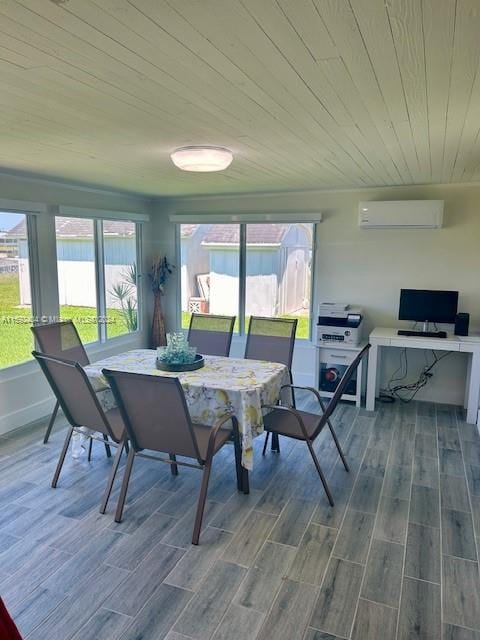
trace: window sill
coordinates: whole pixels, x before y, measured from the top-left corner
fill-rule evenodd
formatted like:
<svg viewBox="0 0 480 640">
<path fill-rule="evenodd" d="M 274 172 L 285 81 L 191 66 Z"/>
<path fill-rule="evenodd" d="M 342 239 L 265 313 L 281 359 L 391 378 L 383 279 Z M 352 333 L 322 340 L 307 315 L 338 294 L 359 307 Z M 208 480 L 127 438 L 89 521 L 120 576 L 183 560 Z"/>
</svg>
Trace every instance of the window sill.
<svg viewBox="0 0 480 640">
<path fill-rule="evenodd" d="M 144 338 L 145 334 L 141 331 L 115 337 L 107 340 L 106 342 L 99 342 L 99 341 L 88 343 L 84 345 L 87 353 L 93 357 L 100 355 L 103 351 L 119 347 L 132 345 L 133 346 Z M 0 383 L 8 382 L 31 375 L 35 373 L 40 373 L 40 370 L 35 360 L 33 359 L 21 363 L 0 369 Z"/>
<path fill-rule="evenodd" d="M 37 371 L 39 371 L 37 363 L 33 359 L 14 365 L 13 365 L 0 369 L 0 383 L 5 382 L 26 376 L 31 374 Z M 33 351 L 33 344 L 32 349 Z"/>
<path fill-rule="evenodd" d="M 94 355 L 110 348 L 114 348 L 136 342 L 144 338 L 144 332 L 140 331 L 137 331 L 132 333 L 126 334 L 108 339 L 104 342 L 97 341 L 85 344 L 85 348 L 88 354 Z"/>
<path fill-rule="evenodd" d="M 314 346 L 313 339 L 304 338 L 295 338 L 295 345 L 302 346 L 302 347 L 309 346 L 307 347 Z M 232 341 L 241 342 L 246 340 L 247 334 L 241 335 L 235 332 L 232 337 Z M 187 332 L 189 330 L 182 330 Z"/>
</svg>

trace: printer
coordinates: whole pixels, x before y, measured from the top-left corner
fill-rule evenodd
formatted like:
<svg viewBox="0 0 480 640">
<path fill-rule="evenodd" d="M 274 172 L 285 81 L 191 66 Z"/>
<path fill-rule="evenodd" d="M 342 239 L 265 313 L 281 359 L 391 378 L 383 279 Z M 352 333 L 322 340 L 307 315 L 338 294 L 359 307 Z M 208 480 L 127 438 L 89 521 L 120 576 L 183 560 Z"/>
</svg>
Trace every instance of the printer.
<svg viewBox="0 0 480 640">
<path fill-rule="evenodd" d="M 355 307 L 345 303 L 336 303 L 324 302 L 319 304 L 319 313 L 317 325 L 317 345 L 319 346 L 327 344 L 340 343 L 351 346 L 358 346 L 362 338 L 362 333 L 363 313 L 361 308 Z"/>
</svg>

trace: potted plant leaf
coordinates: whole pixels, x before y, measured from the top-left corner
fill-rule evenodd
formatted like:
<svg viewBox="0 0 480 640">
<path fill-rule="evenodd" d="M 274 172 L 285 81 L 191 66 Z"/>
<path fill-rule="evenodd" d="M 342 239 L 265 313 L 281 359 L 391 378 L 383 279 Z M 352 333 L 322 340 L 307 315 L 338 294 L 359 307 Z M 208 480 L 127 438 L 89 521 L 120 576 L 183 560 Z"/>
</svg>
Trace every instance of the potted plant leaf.
<svg viewBox="0 0 480 640">
<path fill-rule="evenodd" d="M 138 328 L 137 293 L 137 282 L 138 280 L 136 263 L 134 263 L 122 271 L 121 275 L 123 279 L 112 286 L 109 292 L 113 300 L 116 300 L 119 305 L 123 321 L 128 332 L 135 332 Z"/>
<path fill-rule="evenodd" d="M 172 273 L 175 267 L 168 261 L 166 257 L 158 257 L 153 262 L 149 273 L 149 277 L 154 298 L 154 304 L 152 325 L 151 346 L 153 348 L 166 345 L 166 333 L 162 307 L 161 298 L 164 294 L 166 282 Z"/>
</svg>

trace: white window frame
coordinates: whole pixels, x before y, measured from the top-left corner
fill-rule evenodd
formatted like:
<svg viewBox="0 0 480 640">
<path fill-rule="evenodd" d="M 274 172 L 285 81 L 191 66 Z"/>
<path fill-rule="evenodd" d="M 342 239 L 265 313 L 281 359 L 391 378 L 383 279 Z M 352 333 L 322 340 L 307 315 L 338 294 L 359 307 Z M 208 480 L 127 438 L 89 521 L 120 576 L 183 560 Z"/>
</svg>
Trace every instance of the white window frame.
<svg viewBox="0 0 480 640">
<path fill-rule="evenodd" d="M 318 214 L 302 214 L 299 219 L 293 220 L 291 214 L 279 214 L 275 217 L 265 214 L 265 218 L 256 214 L 244 214 L 236 216 L 236 214 L 196 216 L 179 214 L 170 216 L 170 220 L 175 223 L 175 233 L 176 261 L 177 265 L 181 263 L 181 225 L 190 223 L 203 224 L 235 224 L 240 226 L 239 253 L 239 288 L 238 311 L 239 331 L 236 337 L 244 337 L 248 331 L 246 324 L 246 271 L 247 249 L 247 224 L 269 223 L 273 224 L 281 222 L 293 224 L 308 223 L 313 224 L 312 243 L 312 256 L 310 290 L 309 327 L 307 338 L 297 338 L 296 341 L 303 343 L 311 342 L 313 335 L 315 278 L 315 270 L 317 246 L 317 226 L 322 220 L 322 215 Z M 181 328 L 182 311 L 181 306 L 181 292 L 182 280 L 181 269 L 178 269 L 176 311 L 177 327 Z"/>
<path fill-rule="evenodd" d="M 31 314 L 32 318 L 36 317 L 40 314 L 41 308 L 41 289 L 39 283 L 39 270 L 38 241 L 36 223 L 36 215 L 43 210 L 39 207 L 30 210 L 20 209 L 19 207 L 24 204 L 31 208 L 33 203 L 24 203 L 21 201 L 14 201 L 0 200 L 0 213 L 14 213 L 25 216 L 26 224 L 26 231 L 28 255 L 28 261 L 31 301 Z M 32 357 L 26 360 L 8 365 L 0 368 L 0 381 L 11 378 L 12 374 L 20 373 L 27 366 L 32 365 L 33 359 Z M 32 352 L 35 347 L 34 337 L 32 333 Z"/>
<path fill-rule="evenodd" d="M 137 330 L 109 338 L 106 322 L 97 322 L 97 340 L 85 344 L 87 350 L 91 345 L 108 344 L 117 341 L 121 341 L 137 335 L 143 330 L 142 305 L 142 293 L 140 269 L 142 262 L 142 232 L 144 216 L 131 216 L 128 220 L 126 216 L 116 217 L 108 216 L 95 217 L 89 216 L 82 210 L 82 215 L 78 215 L 79 209 L 72 207 L 60 207 L 56 217 L 92 219 L 94 230 L 94 250 L 96 294 L 96 310 L 98 318 L 107 319 L 105 276 L 104 245 L 103 222 L 119 219 L 135 224 L 137 279 Z M 61 317 L 60 304 L 58 310 L 58 316 Z"/>
</svg>

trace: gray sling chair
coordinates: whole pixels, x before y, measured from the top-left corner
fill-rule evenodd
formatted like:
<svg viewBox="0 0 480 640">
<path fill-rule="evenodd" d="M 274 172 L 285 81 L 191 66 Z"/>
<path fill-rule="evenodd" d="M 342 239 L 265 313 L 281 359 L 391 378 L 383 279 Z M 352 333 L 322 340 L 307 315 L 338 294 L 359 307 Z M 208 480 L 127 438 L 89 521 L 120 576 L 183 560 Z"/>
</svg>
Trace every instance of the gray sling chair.
<svg viewBox="0 0 480 640">
<path fill-rule="evenodd" d="M 77 329 L 71 320 L 67 321 L 31 326 L 31 329 L 41 352 L 51 356 L 63 358 L 77 362 L 82 366 L 90 364 L 88 356 L 81 341 Z M 59 408 L 59 404 L 57 400 L 48 425 L 44 438 L 44 445 L 48 442 Z"/>
<path fill-rule="evenodd" d="M 326 407 L 317 389 L 310 387 L 304 387 L 292 385 L 286 385 L 281 389 L 300 389 L 311 392 L 316 396 L 322 412 L 320 415 L 298 410 L 292 407 L 281 405 L 264 405 L 263 408 L 272 410 L 264 417 L 264 427 L 267 432 L 278 434 L 306 442 L 330 504 L 334 506 L 333 498 L 313 447 L 313 443 L 324 427 L 328 426 L 346 471 L 350 470 L 330 420 L 333 413 L 345 389 L 358 367 L 360 362 L 368 352 L 370 348 L 369 343 L 361 351 L 347 369 L 341 379 L 332 397 Z"/>
<path fill-rule="evenodd" d="M 291 385 L 293 381 L 291 372 L 297 324 L 297 319 L 277 318 L 268 318 L 252 316 L 250 319 L 244 358 L 282 363 L 288 367 Z M 278 434 L 272 432 L 272 450 L 280 452 Z M 267 431 L 263 451 L 265 453 L 270 433 Z M 292 390 L 292 401 L 295 405 L 294 395 Z"/>
<path fill-rule="evenodd" d="M 121 522 L 131 471 L 136 456 L 153 459 L 172 465 L 181 465 L 202 470 L 203 474 L 191 544 L 198 545 L 207 494 L 209 479 L 214 455 L 229 441 L 233 440 L 234 446 L 238 490 L 248 494 L 248 489 L 241 461 L 241 449 L 237 418 L 229 414 L 219 418 L 213 427 L 192 423 L 182 387 L 178 378 L 114 371 L 104 369 L 103 373 L 109 382 L 122 416 L 130 443 L 130 447 L 115 517 L 116 522 Z M 144 450 L 167 454 L 168 458 L 146 454 Z M 192 459 L 196 462 L 178 461 L 176 455 Z M 225 428 L 227 422 L 231 422 L 231 428 Z"/>
<path fill-rule="evenodd" d="M 110 438 L 112 445 L 117 447 L 117 451 L 101 504 L 100 512 L 104 514 L 106 509 L 120 461 L 123 449 L 129 450 L 127 442 L 125 429 L 121 415 L 117 408 L 106 411 L 102 409 L 95 391 L 81 365 L 77 362 L 40 353 L 33 351 L 32 355 L 36 358 L 52 389 L 70 425 L 52 481 L 52 488 L 56 488 L 73 433 L 81 427 L 86 427 L 100 433 L 104 437 Z M 87 437 L 103 442 L 96 434 L 92 433 Z"/>
<path fill-rule="evenodd" d="M 223 316 L 193 313 L 191 317 L 188 334 L 188 342 L 192 347 L 196 347 L 199 354 L 206 355 L 222 356 L 227 357 L 229 356 L 233 330 L 236 318 L 235 316 Z"/>
</svg>

